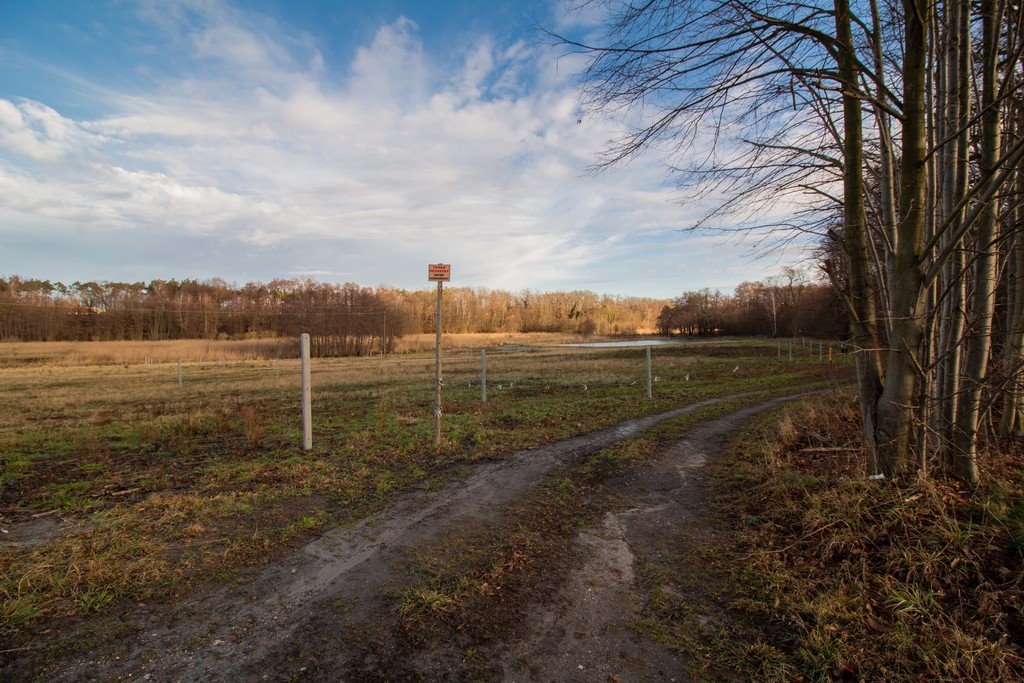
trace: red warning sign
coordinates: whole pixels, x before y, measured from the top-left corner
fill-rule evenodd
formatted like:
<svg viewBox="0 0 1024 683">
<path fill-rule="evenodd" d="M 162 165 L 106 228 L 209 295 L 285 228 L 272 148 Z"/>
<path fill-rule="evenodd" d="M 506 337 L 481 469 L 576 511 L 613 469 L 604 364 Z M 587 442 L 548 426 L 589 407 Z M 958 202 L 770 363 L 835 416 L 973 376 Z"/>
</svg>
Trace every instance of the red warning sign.
<svg viewBox="0 0 1024 683">
<path fill-rule="evenodd" d="M 451 277 L 451 268 L 450 264 L 428 264 L 428 281 L 450 281 Z"/>
</svg>

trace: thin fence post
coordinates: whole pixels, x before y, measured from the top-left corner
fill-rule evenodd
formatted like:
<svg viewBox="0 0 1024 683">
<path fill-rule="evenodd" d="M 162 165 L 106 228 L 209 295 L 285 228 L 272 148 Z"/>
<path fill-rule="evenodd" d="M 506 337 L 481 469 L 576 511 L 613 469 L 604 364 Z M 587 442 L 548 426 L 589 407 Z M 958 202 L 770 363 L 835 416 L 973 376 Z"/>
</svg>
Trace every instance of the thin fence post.
<svg viewBox="0 0 1024 683">
<path fill-rule="evenodd" d="M 819 364 L 822 364 L 824 362 L 823 347 L 823 342 L 819 342 Z"/>
<path fill-rule="evenodd" d="M 182 364 L 180 360 L 177 364 L 177 374 L 179 387 L 183 386 L 183 373 Z"/>
<path fill-rule="evenodd" d="M 442 301 L 443 281 L 438 280 L 435 308 L 435 376 L 434 391 L 435 395 L 434 424 L 435 428 L 434 441 L 435 448 L 441 445 L 441 389 L 442 383 L 441 360 L 442 326 Z"/>
<path fill-rule="evenodd" d="M 312 430 L 310 352 L 310 335 L 303 332 L 300 336 L 301 378 L 302 412 L 303 440 L 303 449 L 307 451 L 312 449 Z"/>
<path fill-rule="evenodd" d="M 781 340 L 777 340 L 777 357 L 781 362 L 782 357 L 781 344 Z"/>
<path fill-rule="evenodd" d="M 651 346 L 646 346 L 646 389 L 647 399 L 650 400 L 653 398 L 652 375 L 652 359 Z"/>
<path fill-rule="evenodd" d="M 276 380 L 280 380 L 280 366 L 279 364 L 280 360 L 279 358 L 275 358 L 274 364 L 275 370 L 275 378 Z"/>
<path fill-rule="evenodd" d="M 792 362 L 793 360 L 793 341 L 791 340 L 789 344 L 789 361 Z"/>
<path fill-rule="evenodd" d="M 480 369 L 481 397 L 482 404 L 487 402 L 487 376 L 486 353 L 486 349 L 481 349 L 480 360 L 481 364 Z"/>
</svg>

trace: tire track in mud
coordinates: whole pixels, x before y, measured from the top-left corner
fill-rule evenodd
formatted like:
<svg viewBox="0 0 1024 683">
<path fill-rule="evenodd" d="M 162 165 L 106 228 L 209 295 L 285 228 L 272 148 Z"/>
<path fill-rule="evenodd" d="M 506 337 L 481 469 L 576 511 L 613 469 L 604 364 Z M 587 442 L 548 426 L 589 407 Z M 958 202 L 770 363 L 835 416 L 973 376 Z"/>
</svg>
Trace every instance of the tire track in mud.
<svg viewBox="0 0 1024 683">
<path fill-rule="evenodd" d="M 85 633 L 99 644 L 95 652 L 58 657 L 36 673 L 40 679 L 70 681 L 99 679 L 166 680 L 286 680 L 306 673 L 300 662 L 308 652 L 338 645 L 341 633 L 358 636 L 360 626 L 387 604 L 388 592 L 402 576 L 400 562 L 409 551 L 439 538 L 446 529 L 499 520 L 504 508 L 544 482 L 548 474 L 622 440 L 637 436 L 658 424 L 710 406 L 753 395 L 749 392 L 705 400 L 666 412 L 629 420 L 614 426 L 511 454 L 503 459 L 474 465 L 467 475 L 436 490 L 411 492 L 388 509 L 356 524 L 330 530 L 287 557 L 260 568 L 246 582 L 207 587 L 169 606 L 130 608 L 121 620 L 116 633 Z M 744 419 L 762 406 L 771 407 L 783 398 L 714 421 Z M 18 661 L 6 664 L 2 672 L 17 679 Z M 344 654 L 334 651 L 331 660 L 344 660 Z"/>
<path fill-rule="evenodd" d="M 769 400 L 693 426 L 682 438 L 661 452 L 657 458 L 608 483 L 610 489 L 630 503 L 628 508 L 607 512 L 599 523 L 578 533 L 577 544 L 586 560 L 570 573 L 555 600 L 529 610 L 532 622 L 523 629 L 528 635 L 518 642 L 504 643 L 501 652 L 492 653 L 491 670 L 504 680 L 559 681 L 675 681 L 716 678 L 740 681 L 725 670 L 709 677 L 700 667 L 705 665 L 650 639 L 634 628 L 654 590 L 661 591 L 691 611 L 693 637 L 710 638 L 724 627 L 730 617 L 714 597 L 725 579 L 692 557 L 680 562 L 688 547 L 700 546 L 720 531 L 708 514 L 707 475 L 702 471 L 709 458 L 723 450 L 732 434 L 753 417 L 782 404 L 809 395 L 804 393 Z M 639 575 L 667 576 L 681 572 L 687 573 L 685 587 L 669 584 L 645 586 Z"/>
</svg>

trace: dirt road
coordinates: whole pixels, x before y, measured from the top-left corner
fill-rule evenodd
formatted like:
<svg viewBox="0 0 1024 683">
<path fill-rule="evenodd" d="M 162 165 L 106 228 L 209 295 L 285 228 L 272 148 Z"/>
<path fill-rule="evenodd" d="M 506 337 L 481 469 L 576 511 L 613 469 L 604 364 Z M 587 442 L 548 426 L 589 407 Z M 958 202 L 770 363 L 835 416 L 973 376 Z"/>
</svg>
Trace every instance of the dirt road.
<svg viewBox="0 0 1024 683">
<path fill-rule="evenodd" d="M 401 562 L 408 552 L 437 538 L 448 529 L 500 521 L 503 509 L 543 483 L 548 474 L 618 441 L 635 436 L 659 423 L 737 397 L 728 395 L 511 455 L 501 461 L 481 463 L 465 476 L 437 490 L 414 492 L 385 512 L 350 527 L 331 530 L 289 556 L 264 566 L 240 582 L 207 588 L 177 604 L 131 607 L 115 625 L 82 626 L 71 640 L 88 646 L 6 662 L 3 679 L 39 678 L 46 680 L 291 680 L 297 678 L 336 680 L 366 678 L 366 669 L 355 670 L 343 646 L 388 605 L 389 593 L 401 578 Z M 486 654 L 494 676 L 511 680 L 677 680 L 684 664 L 671 650 L 654 644 L 628 627 L 647 597 L 636 576 L 637 564 L 656 565 L 667 547 L 709 532 L 700 510 L 704 502 L 701 468 L 730 432 L 754 415 L 793 397 L 765 402 L 698 425 L 680 443 L 611 484 L 631 507 L 607 514 L 596 527 L 583 531 L 577 542 L 586 560 L 566 577 L 556 601 L 533 608 L 527 637 Z M 453 672 L 430 665 L 414 675 L 430 679 Z M 701 612 L 701 620 L 714 620 L 714 609 Z"/>
</svg>

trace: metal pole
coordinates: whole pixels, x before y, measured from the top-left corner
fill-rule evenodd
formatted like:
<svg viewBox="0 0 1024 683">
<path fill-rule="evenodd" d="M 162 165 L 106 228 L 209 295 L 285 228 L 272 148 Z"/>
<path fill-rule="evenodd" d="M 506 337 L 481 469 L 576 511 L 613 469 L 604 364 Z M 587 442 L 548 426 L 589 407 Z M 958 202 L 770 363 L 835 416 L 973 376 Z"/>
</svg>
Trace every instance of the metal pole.
<svg viewBox="0 0 1024 683">
<path fill-rule="evenodd" d="M 311 386 L 310 359 L 310 335 L 303 332 L 300 336 L 301 378 L 302 412 L 303 440 L 303 447 L 305 451 L 311 450 L 312 444 Z"/>
<path fill-rule="evenodd" d="M 480 372 L 481 394 L 481 399 L 483 403 L 487 403 L 487 377 L 486 354 L 486 350 L 481 348 L 481 368 Z"/>
<path fill-rule="evenodd" d="M 182 363 L 179 361 L 177 365 L 178 381 L 179 387 L 183 386 L 183 376 Z"/>
<path fill-rule="evenodd" d="M 646 346 L 646 361 L 647 399 L 650 400 L 653 398 L 652 375 L 652 361 L 651 346 Z"/>
<path fill-rule="evenodd" d="M 441 313 L 442 291 L 443 282 L 438 279 L 437 286 L 437 294 L 435 308 L 435 422 L 435 436 L 434 440 L 435 446 L 439 446 L 441 439 L 441 384 L 442 380 L 441 367 Z"/>
</svg>

